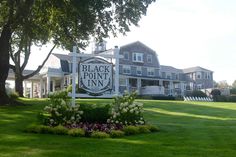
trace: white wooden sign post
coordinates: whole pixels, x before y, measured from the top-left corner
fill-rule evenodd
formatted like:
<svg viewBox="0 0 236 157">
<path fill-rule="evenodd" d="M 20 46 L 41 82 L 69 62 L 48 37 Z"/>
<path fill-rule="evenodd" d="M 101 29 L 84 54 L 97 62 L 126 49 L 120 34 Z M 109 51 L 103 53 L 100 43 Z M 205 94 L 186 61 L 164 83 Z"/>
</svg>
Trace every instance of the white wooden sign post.
<svg viewBox="0 0 236 157">
<path fill-rule="evenodd" d="M 73 52 L 70 54 L 72 58 L 72 92 L 70 95 L 72 98 L 72 106 L 75 106 L 75 98 L 78 97 L 95 97 L 93 96 L 85 95 L 85 96 L 79 93 L 76 93 L 76 80 L 77 74 L 76 70 L 78 65 L 78 58 L 80 58 L 80 62 L 81 62 L 81 58 L 86 58 L 85 61 L 82 61 L 81 66 L 78 71 L 80 77 L 79 81 L 83 83 L 83 85 L 85 85 L 81 87 L 90 93 L 95 94 L 102 93 L 110 89 L 113 91 L 112 93 L 108 95 L 102 94 L 99 96 L 95 96 L 98 97 L 107 97 L 105 98 L 111 97 L 119 95 L 119 58 L 121 58 L 124 56 L 119 55 L 119 48 L 117 47 L 111 50 L 96 54 L 85 54 L 77 53 L 77 47 L 73 45 Z M 107 63 L 109 62 L 104 59 L 109 59 L 109 58 L 113 59 L 114 57 L 115 61 L 115 75 L 114 75 L 113 74 L 113 68 L 112 63 Z M 116 89 L 112 90 L 113 86 L 113 76 L 114 76 L 114 86 L 115 88 Z M 91 63 L 94 62 L 93 64 Z M 82 69 L 80 68 L 83 67 Z"/>
</svg>

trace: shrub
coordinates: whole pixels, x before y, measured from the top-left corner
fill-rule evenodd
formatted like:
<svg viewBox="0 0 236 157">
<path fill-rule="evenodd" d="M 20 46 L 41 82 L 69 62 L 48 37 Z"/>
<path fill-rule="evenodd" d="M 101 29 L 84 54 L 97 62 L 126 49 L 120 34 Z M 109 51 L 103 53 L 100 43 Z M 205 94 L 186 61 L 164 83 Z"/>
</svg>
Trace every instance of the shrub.
<svg viewBox="0 0 236 157">
<path fill-rule="evenodd" d="M 19 98 L 19 94 L 16 92 L 11 92 L 9 93 L 9 97 L 11 100 L 15 100 Z"/>
<path fill-rule="evenodd" d="M 141 126 L 137 126 L 139 131 L 139 133 L 150 133 L 151 132 L 148 126 L 146 125 L 139 125 Z"/>
<path fill-rule="evenodd" d="M 236 102 L 236 96 L 229 96 L 228 99 L 229 102 Z"/>
<path fill-rule="evenodd" d="M 217 99 L 215 98 L 221 95 L 221 91 L 218 89 L 213 89 L 211 92 L 212 98 L 213 96 L 214 101 L 217 101 L 214 99 Z"/>
<path fill-rule="evenodd" d="M 81 137 L 85 136 L 85 131 L 84 130 L 79 128 L 74 128 L 76 129 L 71 129 L 68 131 L 68 135 L 76 137 L 78 136 Z"/>
<path fill-rule="evenodd" d="M 47 105 L 44 109 L 44 112 L 40 113 L 38 117 L 41 122 L 46 125 L 52 126 L 63 125 L 63 126 L 68 125 L 74 125 L 80 122 L 82 111 L 79 110 L 79 105 L 73 106 L 71 106 L 70 101 L 70 97 L 69 97 L 67 92 L 66 91 L 62 91 L 60 92 L 56 92 L 51 95 L 50 96 L 50 100 L 51 104 Z"/>
<path fill-rule="evenodd" d="M 104 132 L 97 131 L 93 131 L 91 134 L 91 137 L 94 138 L 109 138 L 110 137 L 109 134 L 108 134 Z"/>
<path fill-rule="evenodd" d="M 236 94 L 236 88 L 235 87 L 231 89 L 230 90 L 230 94 Z"/>
<path fill-rule="evenodd" d="M 160 95 L 142 95 L 137 97 L 140 99 L 144 99 L 153 100 L 175 100 L 177 99 L 173 96 L 169 95 L 170 96 Z"/>
<path fill-rule="evenodd" d="M 64 135 L 68 134 L 68 129 L 63 126 L 59 125 L 55 127 L 52 129 L 52 130 L 54 134 L 60 135 Z"/>
<path fill-rule="evenodd" d="M 35 133 L 53 133 L 53 128 L 52 128 L 48 126 L 42 125 L 37 125 L 36 124 L 28 126 L 25 130 L 26 132 Z"/>
<path fill-rule="evenodd" d="M 100 105 L 92 104 L 94 105 L 88 104 L 80 104 L 80 111 L 81 109 L 83 111 L 83 115 L 82 113 L 80 121 L 86 123 L 106 123 L 108 118 L 111 116 L 109 112 L 111 107 L 110 105 Z"/>
<path fill-rule="evenodd" d="M 134 102 L 136 95 L 136 93 L 132 93 L 130 94 L 126 94 L 121 97 L 117 97 L 114 99 L 113 106 L 110 119 L 107 120 L 108 123 L 112 123 L 126 125 L 133 125 L 144 124 L 145 122 L 143 116 L 143 105 L 142 103 Z"/>
<path fill-rule="evenodd" d="M 151 132 L 158 132 L 159 130 L 159 128 L 155 126 L 151 125 L 146 125 Z"/>
<path fill-rule="evenodd" d="M 83 89 L 78 87 L 78 84 L 76 84 L 76 93 L 88 93 Z M 68 92 L 72 92 L 72 85 L 69 85 L 66 90 Z"/>
<path fill-rule="evenodd" d="M 127 135 L 132 135 L 140 133 L 139 132 L 139 128 L 135 126 L 127 126 L 123 128 L 123 130 L 126 136 Z"/>
<path fill-rule="evenodd" d="M 29 126 L 23 131 L 31 133 L 41 133 L 41 129 L 42 131 L 41 126 L 43 125 L 36 125 L 34 124 Z"/>
<path fill-rule="evenodd" d="M 207 97 L 207 95 L 203 92 L 199 90 L 195 90 L 191 92 L 189 96 L 196 97 Z"/>
<path fill-rule="evenodd" d="M 229 97 L 222 95 L 217 95 L 213 97 L 213 100 L 217 102 L 228 102 L 228 99 Z"/>
<path fill-rule="evenodd" d="M 114 138 L 123 137 L 125 133 L 123 131 L 119 130 L 111 130 L 110 135 L 110 137 Z"/>
</svg>

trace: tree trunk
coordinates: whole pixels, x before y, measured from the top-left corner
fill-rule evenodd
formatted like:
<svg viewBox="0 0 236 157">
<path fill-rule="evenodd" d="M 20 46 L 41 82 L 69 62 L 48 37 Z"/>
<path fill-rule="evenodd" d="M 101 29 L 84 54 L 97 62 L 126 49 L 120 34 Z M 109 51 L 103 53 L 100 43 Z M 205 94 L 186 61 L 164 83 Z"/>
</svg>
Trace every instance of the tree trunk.
<svg viewBox="0 0 236 157">
<path fill-rule="evenodd" d="M 8 97 L 6 92 L 5 85 L 8 75 L 9 67 L 9 51 L 10 43 L 11 33 L 12 35 L 11 30 L 9 25 L 5 25 L 2 30 L 2 32 L 0 38 L 0 105 L 8 104 L 10 102 L 9 97 Z"/>
<path fill-rule="evenodd" d="M 15 74 L 15 91 L 20 95 L 18 96 L 23 97 L 24 96 L 23 93 L 23 80 L 22 76 L 18 75 Z"/>
</svg>

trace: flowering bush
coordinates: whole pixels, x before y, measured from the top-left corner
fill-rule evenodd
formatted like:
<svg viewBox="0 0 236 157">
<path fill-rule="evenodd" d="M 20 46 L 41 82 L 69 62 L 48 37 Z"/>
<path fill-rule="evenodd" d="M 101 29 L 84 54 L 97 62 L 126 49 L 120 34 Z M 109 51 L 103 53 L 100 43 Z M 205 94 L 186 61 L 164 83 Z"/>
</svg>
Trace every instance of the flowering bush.
<svg viewBox="0 0 236 157">
<path fill-rule="evenodd" d="M 65 91 L 60 91 L 62 92 L 57 92 L 49 96 L 51 104 L 45 107 L 43 113 L 41 113 L 41 116 L 45 125 L 54 126 L 61 125 L 65 126 L 66 125 L 71 125 L 79 123 L 81 118 L 82 111 L 79 110 L 79 105 L 73 106 L 70 103 L 70 97 L 69 97 L 67 92 Z"/>
<path fill-rule="evenodd" d="M 133 93 L 129 94 L 125 94 L 124 96 L 120 97 L 116 97 L 114 103 L 113 102 L 113 107 L 111 113 L 112 116 L 107 121 L 108 123 L 112 123 L 124 125 L 141 125 L 145 124 L 145 122 L 143 116 L 143 104 L 138 102 L 135 102 L 136 93 Z"/>
</svg>

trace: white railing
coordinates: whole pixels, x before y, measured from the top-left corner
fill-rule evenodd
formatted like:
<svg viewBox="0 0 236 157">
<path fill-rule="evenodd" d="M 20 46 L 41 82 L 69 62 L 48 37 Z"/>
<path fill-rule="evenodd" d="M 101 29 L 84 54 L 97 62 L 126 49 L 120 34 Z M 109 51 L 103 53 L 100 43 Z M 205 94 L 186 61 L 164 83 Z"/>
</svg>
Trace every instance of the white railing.
<svg viewBox="0 0 236 157">
<path fill-rule="evenodd" d="M 141 94 L 144 95 L 163 95 L 164 93 L 164 87 L 162 86 L 145 86 L 141 88 Z"/>
<path fill-rule="evenodd" d="M 189 96 L 185 96 L 184 99 L 184 101 L 198 101 L 211 102 L 213 101 L 213 99 L 209 97 L 195 97 Z"/>
</svg>

